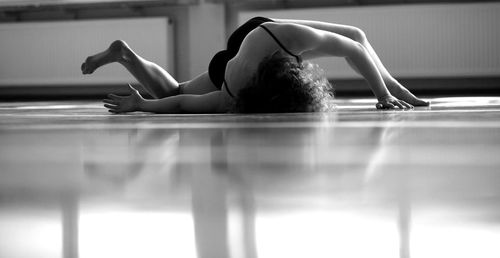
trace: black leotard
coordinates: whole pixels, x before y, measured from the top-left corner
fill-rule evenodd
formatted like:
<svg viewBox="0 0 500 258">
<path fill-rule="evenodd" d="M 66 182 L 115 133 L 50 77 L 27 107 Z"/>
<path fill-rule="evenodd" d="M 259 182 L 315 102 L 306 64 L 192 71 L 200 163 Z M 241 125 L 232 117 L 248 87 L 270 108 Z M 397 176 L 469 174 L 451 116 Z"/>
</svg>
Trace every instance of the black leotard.
<svg viewBox="0 0 500 258">
<path fill-rule="evenodd" d="M 228 61 L 232 59 L 238 52 L 243 40 L 251 31 L 260 26 L 269 33 L 271 37 L 275 40 L 282 49 L 289 54 L 295 57 L 300 64 L 301 60 L 300 57 L 292 53 L 287 49 L 282 44 L 271 31 L 262 25 L 263 23 L 268 22 L 274 22 L 273 20 L 268 18 L 262 17 L 254 17 L 241 26 L 229 37 L 227 45 L 227 49 L 219 52 L 213 57 L 209 65 L 208 72 L 210 78 L 212 82 L 217 88 L 221 89 L 224 82 L 226 85 L 226 89 L 230 96 L 234 98 L 233 94 L 229 90 L 226 83 L 225 82 L 225 72 Z"/>
<path fill-rule="evenodd" d="M 267 22 L 272 22 L 273 20 L 263 17 L 254 17 L 241 26 L 232 33 L 228 40 L 227 45 L 227 49 L 219 52 L 215 54 L 210 63 L 208 69 L 209 76 L 214 85 L 220 89 L 223 83 L 227 62 L 233 58 L 238 52 L 243 40 L 250 32 L 256 28 L 261 24 Z"/>
</svg>

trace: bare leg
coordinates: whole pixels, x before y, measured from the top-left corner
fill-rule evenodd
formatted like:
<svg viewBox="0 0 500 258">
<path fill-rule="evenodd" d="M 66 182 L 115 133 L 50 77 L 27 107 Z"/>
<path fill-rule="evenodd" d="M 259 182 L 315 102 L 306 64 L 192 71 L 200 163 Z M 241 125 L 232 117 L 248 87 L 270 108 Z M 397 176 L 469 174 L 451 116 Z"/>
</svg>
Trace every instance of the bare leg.
<svg viewBox="0 0 500 258">
<path fill-rule="evenodd" d="M 163 98 L 165 97 L 179 94 L 179 83 L 167 72 L 156 64 L 149 61 L 141 57 L 131 50 L 129 46 L 124 41 L 118 40 L 112 43 L 109 48 L 102 52 L 92 56 L 88 57 L 81 67 L 83 74 L 91 74 L 99 67 L 110 63 L 117 62 L 123 65 L 142 85 L 150 95 L 156 98 Z"/>
</svg>

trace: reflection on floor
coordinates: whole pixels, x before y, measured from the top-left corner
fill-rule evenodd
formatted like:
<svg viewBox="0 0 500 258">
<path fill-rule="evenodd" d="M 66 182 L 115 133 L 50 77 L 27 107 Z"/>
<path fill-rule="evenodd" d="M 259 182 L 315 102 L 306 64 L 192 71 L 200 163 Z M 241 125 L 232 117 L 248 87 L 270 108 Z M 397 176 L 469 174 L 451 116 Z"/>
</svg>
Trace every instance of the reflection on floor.
<svg viewBox="0 0 500 258">
<path fill-rule="evenodd" d="M 150 114 L 108 115 L 99 102 L 33 102 L 0 104 L 0 257 L 122 257 L 266 258 L 271 257 L 413 257 L 499 257 L 500 219 L 500 98 L 453 98 L 433 99 L 432 108 L 417 108 L 411 111 L 375 111 L 373 100 L 338 100 L 338 111 L 326 114 L 210 115 L 154 115 Z"/>
</svg>

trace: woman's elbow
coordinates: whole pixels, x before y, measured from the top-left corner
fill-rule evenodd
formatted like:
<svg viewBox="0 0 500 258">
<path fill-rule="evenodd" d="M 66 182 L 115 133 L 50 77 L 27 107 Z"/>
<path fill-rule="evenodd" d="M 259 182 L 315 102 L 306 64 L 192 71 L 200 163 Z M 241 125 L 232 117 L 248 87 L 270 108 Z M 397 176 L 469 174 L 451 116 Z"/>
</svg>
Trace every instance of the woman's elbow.
<svg viewBox="0 0 500 258">
<path fill-rule="evenodd" d="M 357 59 L 357 58 L 365 56 L 368 52 L 368 51 L 361 43 L 357 42 L 353 42 L 352 45 L 347 53 L 347 57 L 351 58 L 352 59 Z"/>
</svg>

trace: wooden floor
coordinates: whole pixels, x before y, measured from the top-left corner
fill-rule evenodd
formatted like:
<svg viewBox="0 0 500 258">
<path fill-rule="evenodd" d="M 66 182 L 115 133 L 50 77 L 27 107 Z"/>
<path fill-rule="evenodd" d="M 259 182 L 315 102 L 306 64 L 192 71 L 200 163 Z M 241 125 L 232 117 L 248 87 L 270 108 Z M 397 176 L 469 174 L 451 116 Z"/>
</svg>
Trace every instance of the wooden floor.
<svg viewBox="0 0 500 258">
<path fill-rule="evenodd" d="M 44 102 L 0 103 L 0 258 L 51 257 L 177 257 L 221 258 L 330 257 L 426 257 L 500 257 L 500 97 L 432 99 L 432 107 L 405 111 L 377 111 L 372 100 L 337 100 L 339 111 L 325 114 L 214 115 L 155 115 L 149 114 L 109 115 L 99 102 Z"/>
</svg>

